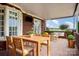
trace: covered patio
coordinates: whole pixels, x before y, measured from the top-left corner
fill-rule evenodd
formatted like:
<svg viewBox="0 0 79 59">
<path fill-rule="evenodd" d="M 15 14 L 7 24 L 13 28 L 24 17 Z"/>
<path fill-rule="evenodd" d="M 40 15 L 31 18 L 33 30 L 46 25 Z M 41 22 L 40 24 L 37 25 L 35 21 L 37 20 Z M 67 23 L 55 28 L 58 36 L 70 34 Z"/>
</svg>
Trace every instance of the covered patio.
<svg viewBox="0 0 79 59">
<path fill-rule="evenodd" d="M 2 23 L 0 26 L 2 26 L 4 27 L 4 30 L 0 30 L 0 47 L 1 45 L 0 50 L 0 55 L 3 56 L 11 56 L 8 53 L 7 49 L 6 51 L 6 41 L 8 41 L 4 38 L 7 36 L 16 36 L 21 38 L 22 39 L 26 39 L 27 42 L 28 41 L 35 41 L 32 43 L 36 42 L 34 43 L 38 42 L 37 47 L 35 44 L 34 47 L 36 47 L 37 51 L 37 55 L 35 56 L 44 56 L 48 55 L 53 56 L 77 56 L 79 55 L 78 46 L 79 46 L 78 41 L 78 37 L 79 33 L 78 35 L 79 30 L 77 24 L 79 20 L 78 21 L 79 17 L 79 4 L 77 3 L 61 3 L 63 4 L 57 3 L 44 3 L 46 4 L 42 3 L 34 3 L 36 4 L 32 3 L 11 3 L 13 4 L 9 3 L 1 3 L 0 6 L 1 10 L 4 10 L 5 12 L 2 11 L 2 13 L 0 13 L 0 15 L 3 15 L 4 17 L 4 19 L 1 19 L 2 21 L 5 20 L 3 25 Z M 73 22 L 74 25 L 72 26 L 76 28 L 74 33 L 74 30 L 73 33 L 75 36 L 75 40 L 77 44 L 75 44 L 75 48 L 68 48 L 68 41 L 66 37 L 64 36 L 65 37 L 59 37 L 55 38 L 54 35 L 52 38 L 52 35 L 47 37 L 43 37 L 42 34 L 45 30 L 46 32 L 46 20 L 52 20 L 65 18 L 69 18 L 70 17 L 76 17 Z M 39 39 L 37 40 L 29 40 L 29 38 L 26 36 L 26 38 L 25 37 L 21 37 L 27 35 L 29 35 L 27 34 L 31 32 L 29 31 L 33 31 L 35 36 L 31 38 L 30 39 Z M 44 42 L 46 38 L 47 41 L 47 45 L 45 45 L 41 46 L 41 40 L 43 40 L 44 38 Z M 14 15 L 15 13 L 15 15 L 16 16 L 12 15 L 12 11 Z M 37 38 L 34 37 L 38 36 L 37 37 Z M 50 40 L 50 41 L 48 40 L 49 38 Z M 64 34 L 65 35 L 65 31 Z M 13 17 L 15 18 L 12 18 Z M 1 28 L 3 27 L 0 27 Z"/>
</svg>

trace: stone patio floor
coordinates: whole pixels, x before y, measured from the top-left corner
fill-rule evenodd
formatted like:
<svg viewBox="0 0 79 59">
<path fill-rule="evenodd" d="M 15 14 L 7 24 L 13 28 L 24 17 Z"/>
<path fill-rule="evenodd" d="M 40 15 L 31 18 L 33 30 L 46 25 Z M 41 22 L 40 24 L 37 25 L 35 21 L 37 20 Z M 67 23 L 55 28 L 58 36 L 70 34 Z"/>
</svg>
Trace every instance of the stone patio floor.
<svg viewBox="0 0 79 59">
<path fill-rule="evenodd" d="M 57 38 L 59 39 L 53 40 L 51 42 L 51 56 L 79 56 L 79 50 L 78 52 L 76 48 L 68 48 L 67 43 L 67 39 Z M 46 50 L 47 52 L 46 46 L 42 46 L 41 51 L 41 56 L 46 56 L 47 54 Z M 7 56 L 7 52 L 3 50 L 4 51 L 0 51 L 0 55 L 3 56 Z"/>
</svg>

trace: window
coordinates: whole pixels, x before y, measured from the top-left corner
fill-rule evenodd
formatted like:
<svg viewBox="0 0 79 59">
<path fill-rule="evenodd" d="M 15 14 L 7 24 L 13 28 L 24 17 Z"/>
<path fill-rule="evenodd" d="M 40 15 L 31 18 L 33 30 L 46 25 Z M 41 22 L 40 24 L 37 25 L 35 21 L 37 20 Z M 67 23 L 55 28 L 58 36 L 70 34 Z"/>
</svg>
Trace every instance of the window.
<svg viewBox="0 0 79 59">
<path fill-rule="evenodd" d="M 4 8 L 0 8 L 0 13 L 4 13 Z"/>
<path fill-rule="evenodd" d="M 9 18 L 9 36 L 17 35 L 17 23 L 18 25 L 17 17 L 17 13 L 12 11 L 9 11 L 9 15 L 10 13 Z"/>
<path fill-rule="evenodd" d="M 4 36 L 4 16 L 2 15 L 0 15 L 0 37 Z"/>
<path fill-rule="evenodd" d="M 12 35 L 17 35 L 17 27 L 9 27 L 9 33 L 10 37 Z"/>
</svg>

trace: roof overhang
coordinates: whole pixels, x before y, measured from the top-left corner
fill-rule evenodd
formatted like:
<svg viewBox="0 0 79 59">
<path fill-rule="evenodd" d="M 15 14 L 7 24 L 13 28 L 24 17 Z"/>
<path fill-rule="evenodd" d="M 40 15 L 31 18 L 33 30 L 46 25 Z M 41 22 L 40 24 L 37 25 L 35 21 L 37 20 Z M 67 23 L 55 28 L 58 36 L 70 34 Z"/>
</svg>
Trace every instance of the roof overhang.
<svg viewBox="0 0 79 59">
<path fill-rule="evenodd" d="M 38 18 L 45 19 L 53 19 L 57 18 L 70 17 L 74 15 L 76 11 L 76 6 L 77 8 L 76 4 L 77 5 L 76 3 L 14 3 L 11 5 L 14 5 L 18 7 L 22 10 L 22 12 L 30 15 L 35 16 Z"/>
</svg>

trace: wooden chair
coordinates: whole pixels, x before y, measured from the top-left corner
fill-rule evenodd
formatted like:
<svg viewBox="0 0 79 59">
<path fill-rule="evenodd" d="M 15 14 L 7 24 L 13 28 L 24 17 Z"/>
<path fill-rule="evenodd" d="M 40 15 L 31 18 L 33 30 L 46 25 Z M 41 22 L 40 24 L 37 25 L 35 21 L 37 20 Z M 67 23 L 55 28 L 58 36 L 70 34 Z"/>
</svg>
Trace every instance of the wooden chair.
<svg viewBox="0 0 79 59">
<path fill-rule="evenodd" d="M 53 35 L 53 39 L 56 40 L 58 39 L 58 33 L 56 33 Z"/>
<path fill-rule="evenodd" d="M 6 36 L 6 49 L 9 53 L 9 54 L 14 56 L 15 54 L 16 56 L 15 52 L 15 48 L 13 42 L 13 40 L 11 36 Z"/>
<path fill-rule="evenodd" d="M 45 41 L 40 45 L 46 45 L 47 47 L 47 41 Z M 42 36 L 45 37 L 50 37 L 50 42 L 51 40 L 51 36 L 49 35 L 47 36 Z"/>
<path fill-rule="evenodd" d="M 24 45 L 29 45 L 34 46 L 34 43 L 32 41 L 31 43 L 27 41 L 24 40 L 23 44 L 24 42 Z M 29 35 L 22 35 L 19 37 L 32 37 Z"/>
<path fill-rule="evenodd" d="M 29 46 L 24 45 L 23 43 L 23 39 L 18 37 L 13 37 L 14 46 L 15 46 L 16 53 L 18 53 L 23 56 L 27 55 L 31 52 L 33 52 L 33 55 L 36 55 L 36 48 Z"/>
</svg>

